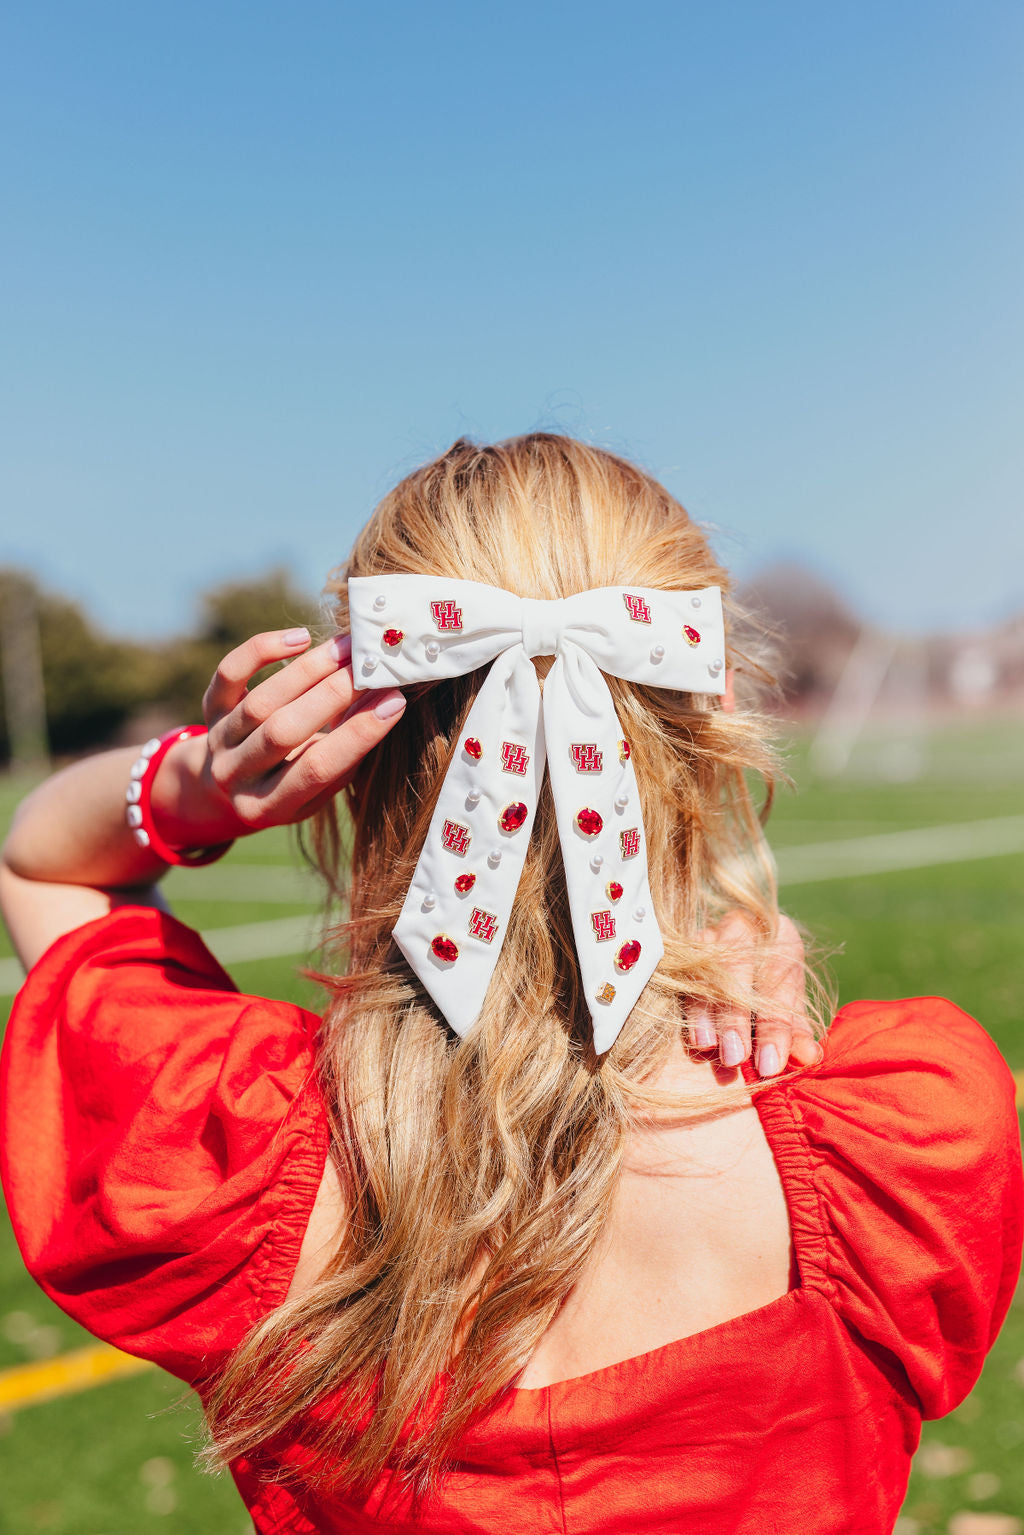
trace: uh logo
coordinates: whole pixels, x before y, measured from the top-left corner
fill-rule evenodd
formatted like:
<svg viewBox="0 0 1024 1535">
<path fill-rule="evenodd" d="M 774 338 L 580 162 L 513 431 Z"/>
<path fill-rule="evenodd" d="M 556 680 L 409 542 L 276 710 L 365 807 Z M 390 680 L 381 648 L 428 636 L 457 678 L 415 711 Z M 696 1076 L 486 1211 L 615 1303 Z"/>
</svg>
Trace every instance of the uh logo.
<svg viewBox="0 0 1024 1535">
<path fill-rule="evenodd" d="M 462 611 L 453 600 L 431 602 L 430 606 L 435 625 L 439 631 L 456 631 L 462 629 Z"/>
</svg>

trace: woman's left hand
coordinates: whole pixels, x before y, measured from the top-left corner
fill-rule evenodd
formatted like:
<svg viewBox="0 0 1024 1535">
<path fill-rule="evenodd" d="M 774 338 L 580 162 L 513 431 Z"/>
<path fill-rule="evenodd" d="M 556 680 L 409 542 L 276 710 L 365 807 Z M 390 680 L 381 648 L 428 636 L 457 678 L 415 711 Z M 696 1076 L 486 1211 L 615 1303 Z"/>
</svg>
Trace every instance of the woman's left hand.
<svg viewBox="0 0 1024 1535">
<path fill-rule="evenodd" d="M 773 955 L 757 970 L 750 953 L 755 931 L 751 920 L 741 912 L 732 912 L 715 928 L 709 928 L 701 935 L 702 941 L 734 948 L 733 969 L 742 989 L 754 989 L 769 1000 L 770 1008 L 752 1019 L 750 1013 L 726 1006 L 691 1016 L 687 1022 L 691 1048 L 698 1051 L 717 1051 L 723 1067 L 737 1067 L 753 1053 L 755 1068 L 762 1078 L 773 1077 L 792 1064 L 809 1067 L 821 1061 L 822 1047 L 814 1036 L 807 1010 L 804 947 L 799 931 L 791 919 L 781 914 Z"/>
</svg>

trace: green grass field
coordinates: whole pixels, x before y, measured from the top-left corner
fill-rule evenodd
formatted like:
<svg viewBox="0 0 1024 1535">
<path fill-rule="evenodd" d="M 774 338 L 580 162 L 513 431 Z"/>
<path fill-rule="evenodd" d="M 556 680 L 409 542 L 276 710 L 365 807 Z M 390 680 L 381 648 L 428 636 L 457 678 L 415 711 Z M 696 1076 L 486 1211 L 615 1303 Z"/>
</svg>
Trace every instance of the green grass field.
<svg viewBox="0 0 1024 1535">
<path fill-rule="evenodd" d="M 0 1420 L 0 1535 L 137 1535 L 141 1531 L 173 1530 L 176 1535 L 241 1535 L 252 1527 L 229 1481 L 200 1477 L 191 1466 L 199 1419 L 177 1383 L 153 1372 L 17 1410 Z M 998 856 L 926 863 L 887 872 L 783 883 L 783 904 L 831 949 L 841 1000 L 932 994 L 948 995 L 985 1024 L 1015 1070 L 1024 1071 L 1024 1022 L 1019 1004 L 1024 858 L 1018 850 Z M 872 774 L 882 741 L 865 739 L 841 783 L 811 783 L 799 742 L 790 756 L 798 793 L 783 793 L 769 828 L 783 874 L 795 850 L 841 839 L 1019 815 L 1024 811 L 1024 725 L 989 720 L 969 728 L 936 728 L 925 740 L 926 771 L 916 783 L 885 783 Z M 1024 1308 L 1017 1302 L 972 1396 L 946 1420 L 926 1427 L 899 1530 L 901 1535 L 936 1535 L 951 1528 L 954 1535 L 1011 1535 L 1016 1515 L 1024 1532 Z M 182 920 L 207 929 L 300 918 L 315 909 L 298 879 L 275 893 L 254 866 L 294 866 L 286 834 L 271 833 L 240 846 L 217 868 L 221 889 L 213 891 L 214 870 L 198 871 L 172 875 L 173 904 Z M 0 1227 L 0 1370 L 81 1347 L 89 1338 L 47 1302 L 24 1273 L 7 1224 Z M 298 954 L 283 958 L 247 958 L 229 964 L 242 990 L 316 1004 L 312 989 L 294 973 Z M 22 789 L 0 782 L 0 824 L 4 825 Z M 231 941 L 253 955 L 259 948 L 243 935 Z"/>
</svg>

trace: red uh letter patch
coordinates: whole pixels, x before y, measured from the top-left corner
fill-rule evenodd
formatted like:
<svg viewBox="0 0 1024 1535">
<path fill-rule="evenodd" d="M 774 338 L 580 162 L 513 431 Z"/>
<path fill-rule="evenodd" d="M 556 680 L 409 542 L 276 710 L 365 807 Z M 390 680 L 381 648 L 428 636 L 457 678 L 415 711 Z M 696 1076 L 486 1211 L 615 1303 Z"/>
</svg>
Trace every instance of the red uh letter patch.
<svg viewBox="0 0 1024 1535">
<path fill-rule="evenodd" d="M 625 859 L 632 858 L 638 855 L 640 850 L 640 836 L 638 827 L 621 831 L 620 838 L 621 856 Z"/>
<path fill-rule="evenodd" d="M 525 774 L 530 759 L 523 746 L 505 740 L 501 745 L 502 770 L 507 773 Z"/>
<path fill-rule="evenodd" d="M 442 829 L 442 842 L 446 849 L 460 855 L 464 855 L 467 851 L 472 837 L 468 828 L 450 820 L 445 820 Z"/>
<path fill-rule="evenodd" d="M 495 915 L 478 908 L 474 908 L 469 919 L 469 934 L 488 943 L 492 941 L 497 931 L 498 923 Z"/>
<path fill-rule="evenodd" d="M 651 611 L 645 600 L 638 595 L 623 593 L 623 600 L 630 618 L 635 622 L 651 623 Z"/>
<path fill-rule="evenodd" d="M 603 754 L 597 748 L 596 743 L 579 744 L 574 743 L 569 747 L 577 772 L 602 772 L 603 760 Z"/>
<path fill-rule="evenodd" d="M 609 909 L 591 913 L 591 920 L 597 941 L 606 941 L 614 938 L 616 929 L 615 919 Z"/>
<path fill-rule="evenodd" d="M 457 630 L 462 630 L 462 610 L 458 608 L 453 600 L 431 602 L 430 607 L 438 631 Z"/>
</svg>

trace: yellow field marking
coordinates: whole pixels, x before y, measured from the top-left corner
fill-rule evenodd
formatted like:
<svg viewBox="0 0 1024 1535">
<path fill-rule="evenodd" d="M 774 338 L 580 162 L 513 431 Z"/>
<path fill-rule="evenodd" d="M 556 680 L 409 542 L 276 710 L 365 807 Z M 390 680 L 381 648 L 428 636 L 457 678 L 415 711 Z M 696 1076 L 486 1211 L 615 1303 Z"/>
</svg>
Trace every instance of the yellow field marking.
<svg viewBox="0 0 1024 1535">
<path fill-rule="evenodd" d="M 150 1362 L 133 1357 L 105 1344 L 98 1344 L 70 1352 L 51 1359 L 0 1371 L 0 1413 L 90 1389 L 113 1379 L 129 1376 L 155 1368 Z"/>
</svg>

